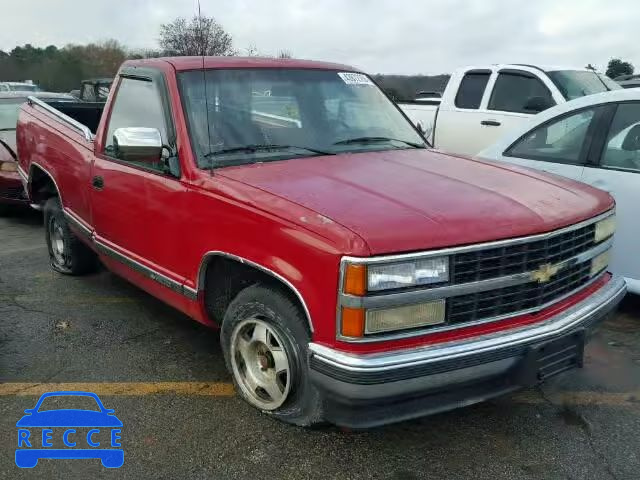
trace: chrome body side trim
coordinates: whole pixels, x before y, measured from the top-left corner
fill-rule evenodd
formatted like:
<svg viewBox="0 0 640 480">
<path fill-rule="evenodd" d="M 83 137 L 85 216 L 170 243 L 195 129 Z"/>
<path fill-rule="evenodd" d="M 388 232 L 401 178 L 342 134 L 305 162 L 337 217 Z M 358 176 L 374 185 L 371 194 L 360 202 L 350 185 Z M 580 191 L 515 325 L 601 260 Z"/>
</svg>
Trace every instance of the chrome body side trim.
<svg viewBox="0 0 640 480">
<path fill-rule="evenodd" d="M 193 299 L 191 292 L 187 291 L 182 283 L 172 279 L 144 265 L 117 251 L 96 239 L 94 237 L 94 242 L 97 248 L 100 252 L 117 260 L 134 270 L 146 276 L 152 280 L 170 289 L 175 292 Z"/>
<path fill-rule="evenodd" d="M 63 212 L 68 220 L 76 229 L 80 233 L 85 237 L 90 240 L 92 240 L 92 229 L 86 225 L 82 220 L 69 209 L 63 207 Z"/>
<path fill-rule="evenodd" d="M 286 285 L 297 297 L 303 307 L 307 322 L 311 332 L 314 332 L 313 324 L 308 307 L 302 295 L 296 287 L 291 282 L 281 275 L 274 271 L 268 268 L 239 256 L 221 251 L 208 251 L 203 257 L 200 264 L 197 275 L 197 294 L 204 290 L 205 284 L 205 276 L 206 268 L 211 258 L 217 256 L 224 257 L 255 268 L 275 278 Z"/>
<path fill-rule="evenodd" d="M 564 311 L 543 322 L 514 329 L 494 333 L 465 340 L 425 346 L 424 347 L 371 354 L 352 354 L 311 342 L 308 347 L 315 359 L 339 369 L 352 372 L 379 372 L 412 367 L 447 360 L 464 358 L 471 355 L 481 354 L 503 348 L 527 344 L 531 342 L 541 342 L 565 333 L 586 323 L 601 311 L 620 302 L 626 293 L 626 285 L 623 277 L 613 276 L 609 282 L 592 295 Z"/>
<path fill-rule="evenodd" d="M 347 256 L 343 257 L 342 262 L 353 263 L 375 264 L 424 258 L 438 256 L 444 256 L 481 250 L 520 244 L 543 240 L 567 233 L 590 225 L 598 222 L 616 213 L 614 208 L 606 212 L 590 219 L 581 222 L 561 229 L 545 233 L 528 236 L 490 242 L 469 245 L 458 247 L 445 248 L 412 253 L 371 257 L 353 257 Z"/>
<path fill-rule="evenodd" d="M 82 133 L 87 142 L 92 142 L 94 139 L 94 135 L 88 127 L 84 125 L 60 111 L 52 107 L 43 101 L 33 96 L 28 96 L 28 104 L 32 106 L 35 104 L 68 125 Z"/>
<path fill-rule="evenodd" d="M 28 183 L 28 175 L 24 171 L 20 165 L 18 163 L 17 168 L 18 174 L 19 174 L 22 180 L 25 184 Z"/>
</svg>

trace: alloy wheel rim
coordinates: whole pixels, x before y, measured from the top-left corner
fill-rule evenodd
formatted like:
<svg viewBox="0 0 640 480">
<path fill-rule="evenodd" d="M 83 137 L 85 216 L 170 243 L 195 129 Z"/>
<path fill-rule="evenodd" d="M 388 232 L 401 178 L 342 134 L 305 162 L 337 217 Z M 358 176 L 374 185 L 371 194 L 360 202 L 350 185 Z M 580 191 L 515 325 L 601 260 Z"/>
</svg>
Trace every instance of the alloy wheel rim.
<svg viewBox="0 0 640 480">
<path fill-rule="evenodd" d="M 61 226 L 54 217 L 50 223 L 50 232 L 51 248 L 54 259 L 57 265 L 64 265 L 66 260 L 65 255 L 65 249 L 64 234 Z"/>
<path fill-rule="evenodd" d="M 251 404 L 263 410 L 274 410 L 280 407 L 286 400 L 291 387 L 291 371 L 289 359 L 281 337 L 274 328 L 264 321 L 257 317 L 252 317 L 239 323 L 233 331 L 231 343 L 231 360 L 233 372 L 238 384 Z"/>
</svg>

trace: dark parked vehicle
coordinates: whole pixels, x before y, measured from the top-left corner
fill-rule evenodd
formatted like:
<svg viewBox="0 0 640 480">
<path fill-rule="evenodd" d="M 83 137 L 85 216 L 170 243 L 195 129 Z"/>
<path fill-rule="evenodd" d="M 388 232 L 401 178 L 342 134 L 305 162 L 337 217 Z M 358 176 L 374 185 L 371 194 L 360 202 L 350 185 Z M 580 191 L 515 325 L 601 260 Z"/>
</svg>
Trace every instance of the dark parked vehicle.
<svg viewBox="0 0 640 480">
<path fill-rule="evenodd" d="M 83 80 L 80 89 L 71 91 L 70 93 L 79 99 L 86 102 L 106 102 L 113 80 L 112 78 L 96 78 L 92 79 Z"/>
</svg>

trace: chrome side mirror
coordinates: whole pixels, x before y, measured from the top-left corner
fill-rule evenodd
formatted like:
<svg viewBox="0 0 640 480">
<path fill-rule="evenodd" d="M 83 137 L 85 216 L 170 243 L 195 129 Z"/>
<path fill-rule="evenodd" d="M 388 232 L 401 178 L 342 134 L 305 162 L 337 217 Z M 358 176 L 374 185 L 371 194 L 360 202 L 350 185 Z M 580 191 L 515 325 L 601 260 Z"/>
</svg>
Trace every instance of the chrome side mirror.
<svg viewBox="0 0 640 480">
<path fill-rule="evenodd" d="M 116 129 L 113 134 L 113 140 L 115 157 L 123 160 L 143 162 L 159 162 L 161 157 L 163 146 L 161 135 L 158 129 L 154 128 L 138 127 L 127 127 Z"/>
</svg>

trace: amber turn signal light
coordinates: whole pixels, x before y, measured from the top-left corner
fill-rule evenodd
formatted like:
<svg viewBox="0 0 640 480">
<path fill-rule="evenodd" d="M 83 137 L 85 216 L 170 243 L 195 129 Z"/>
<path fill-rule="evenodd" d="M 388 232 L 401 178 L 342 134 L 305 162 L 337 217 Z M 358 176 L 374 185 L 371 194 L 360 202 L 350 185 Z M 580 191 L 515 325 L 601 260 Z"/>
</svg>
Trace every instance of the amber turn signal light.
<svg viewBox="0 0 640 480">
<path fill-rule="evenodd" d="M 357 309 L 345 307 L 342 307 L 341 324 L 341 335 L 347 337 L 363 337 L 365 328 L 365 313 L 363 309 Z"/>
<path fill-rule="evenodd" d="M 365 295 L 367 290 L 367 269 L 365 265 L 351 264 L 347 264 L 345 271 L 344 276 L 343 292 L 346 294 L 361 296 Z"/>
</svg>

